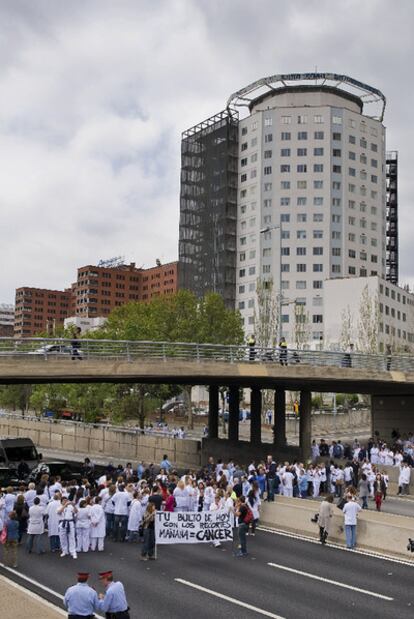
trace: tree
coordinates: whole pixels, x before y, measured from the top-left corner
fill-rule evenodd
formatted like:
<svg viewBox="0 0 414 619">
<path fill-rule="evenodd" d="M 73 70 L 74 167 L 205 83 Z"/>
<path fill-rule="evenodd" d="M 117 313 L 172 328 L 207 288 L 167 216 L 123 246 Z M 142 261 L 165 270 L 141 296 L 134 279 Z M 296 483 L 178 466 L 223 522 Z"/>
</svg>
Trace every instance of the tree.
<svg viewBox="0 0 414 619">
<path fill-rule="evenodd" d="M 256 341 L 257 345 L 262 348 L 269 348 L 273 346 L 279 329 L 279 316 L 277 300 L 274 295 L 273 287 L 273 279 L 263 280 L 258 277 L 256 285 L 256 302 L 254 314 L 254 325 Z"/>
<path fill-rule="evenodd" d="M 28 411 L 29 407 L 30 398 L 32 391 L 32 385 L 28 384 L 18 384 L 16 385 L 7 385 L 0 388 L 0 405 L 6 408 L 14 410 L 18 409 L 21 411 L 23 416 Z"/>
<path fill-rule="evenodd" d="M 342 350 L 348 350 L 348 349 L 354 338 L 353 337 L 354 328 L 353 323 L 353 316 L 350 309 L 350 305 L 347 305 L 346 308 L 341 311 L 341 326 L 340 345 Z"/>
<path fill-rule="evenodd" d="M 294 310 L 294 328 L 295 348 L 298 350 L 304 349 L 309 340 L 310 335 L 309 314 L 305 309 L 305 306 L 301 303 L 295 303 Z"/>
<path fill-rule="evenodd" d="M 363 289 L 360 300 L 358 326 L 358 349 L 363 352 L 368 353 L 378 353 L 378 337 L 379 315 L 379 308 L 378 295 L 371 295 L 367 284 Z"/>
</svg>

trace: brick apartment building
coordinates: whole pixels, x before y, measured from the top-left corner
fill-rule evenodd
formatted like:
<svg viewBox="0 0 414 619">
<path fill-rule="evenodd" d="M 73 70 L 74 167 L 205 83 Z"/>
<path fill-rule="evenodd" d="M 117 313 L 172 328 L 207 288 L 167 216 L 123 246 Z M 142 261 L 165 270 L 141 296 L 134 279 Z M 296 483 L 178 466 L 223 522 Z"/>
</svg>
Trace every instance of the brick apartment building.
<svg viewBox="0 0 414 619">
<path fill-rule="evenodd" d="M 91 317 L 107 317 L 113 309 L 131 301 L 149 301 L 158 296 L 172 294 L 177 291 L 178 281 L 177 271 L 178 263 L 172 262 L 164 265 L 159 264 L 149 269 L 137 268 L 135 264 L 111 266 L 86 265 L 78 269 L 76 282 L 66 291 L 57 291 L 24 287 L 16 289 L 16 312 L 14 328 L 14 335 L 20 337 L 32 337 L 42 331 L 53 333 L 55 327 L 63 325 L 64 319 L 72 316 Z"/>
</svg>

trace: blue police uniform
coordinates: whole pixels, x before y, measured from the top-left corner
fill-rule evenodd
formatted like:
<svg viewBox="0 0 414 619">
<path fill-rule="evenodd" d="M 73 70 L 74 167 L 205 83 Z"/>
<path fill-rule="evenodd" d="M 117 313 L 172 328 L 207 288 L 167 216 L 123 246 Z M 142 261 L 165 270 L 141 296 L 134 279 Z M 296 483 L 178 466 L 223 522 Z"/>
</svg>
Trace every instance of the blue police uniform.
<svg viewBox="0 0 414 619">
<path fill-rule="evenodd" d="M 129 619 L 130 617 L 128 610 L 128 604 L 127 602 L 124 588 L 121 582 L 118 581 L 109 583 L 106 589 L 104 598 L 98 601 L 98 610 L 106 613 L 106 619 Z"/>
<path fill-rule="evenodd" d="M 70 587 L 67 590 L 64 597 L 64 604 L 68 611 L 69 619 L 88 618 L 93 617 L 95 609 L 97 609 L 99 602 L 97 594 L 87 583 L 78 583 Z"/>
</svg>

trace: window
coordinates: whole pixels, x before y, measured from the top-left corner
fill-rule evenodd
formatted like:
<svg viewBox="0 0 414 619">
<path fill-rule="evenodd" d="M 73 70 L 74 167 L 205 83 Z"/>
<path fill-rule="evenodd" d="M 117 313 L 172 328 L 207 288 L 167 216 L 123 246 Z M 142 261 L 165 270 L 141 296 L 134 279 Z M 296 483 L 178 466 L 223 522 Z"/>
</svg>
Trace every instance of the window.
<svg viewBox="0 0 414 619">
<path fill-rule="evenodd" d="M 339 198 L 333 198 L 332 201 L 332 205 L 337 207 L 341 206 L 341 199 Z"/>
<path fill-rule="evenodd" d="M 250 177 L 251 179 L 256 178 L 257 174 L 257 170 L 256 169 L 252 169 L 250 173 Z"/>
<path fill-rule="evenodd" d="M 245 198 L 247 194 L 247 190 L 245 189 L 244 189 L 240 191 L 240 198 Z"/>
<path fill-rule="evenodd" d="M 371 175 L 371 182 L 376 184 L 378 181 L 378 177 L 375 175 Z"/>
<path fill-rule="evenodd" d="M 367 140 L 365 138 L 361 138 L 360 140 L 360 144 L 361 148 L 362 148 L 366 149 L 367 147 Z"/>
<path fill-rule="evenodd" d="M 272 199 L 264 199 L 263 204 L 265 209 L 266 208 L 270 208 L 272 205 Z"/>
<path fill-rule="evenodd" d="M 297 181 L 297 188 L 300 189 L 306 189 L 307 187 L 307 181 L 305 180 L 301 180 Z"/>
<path fill-rule="evenodd" d="M 249 267 L 249 271 L 248 271 L 250 276 L 253 275 L 255 275 L 256 271 L 256 270 L 255 266 L 251 266 L 253 267 Z"/>
<path fill-rule="evenodd" d="M 350 183 L 348 186 L 348 191 L 351 193 L 355 193 L 356 189 L 356 185 Z"/>
<path fill-rule="evenodd" d="M 323 315 L 319 314 L 315 314 L 314 316 L 313 314 L 312 321 L 314 323 L 322 323 L 323 321 Z"/>
<path fill-rule="evenodd" d="M 332 171 L 334 172 L 332 173 L 336 173 L 340 174 L 341 172 L 341 166 L 339 165 L 333 165 Z"/>
<path fill-rule="evenodd" d="M 297 280 L 296 283 L 296 289 L 306 289 L 306 281 L 304 280 Z"/>
<path fill-rule="evenodd" d="M 267 133 L 269 134 L 265 134 L 265 140 L 264 138 L 265 143 L 269 143 L 273 141 L 273 134 L 271 133 Z"/>
<path fill-rule="evenodd" d="M 353 210 L 355 209 L 355 206 L 356 204 L 354 200 L 349 200 L 348 203 L 348 207 Z"/>
<path fill-rule="evenodd" d="M 341 141 L 342 135 L 341 133 L 334 132 L 332 135 L 333 140 L 336 141 Z"/>
<path fill-rule="evenodd" d="M 340 273 L 341 271 L 341 265 L 332 265 L 332 273 Z"/>
<path fill-rule="evenodd" d="M 371 262 L 376 263 L 378 262 L 378 256 L 376 255 L 371 255 Z"/>
<path fill-rule="evenodd" d="M 242 135 L 246 135 L 248 130 L 247 127 L 243 127 L 242 130 Z"/>
<path fill-rule="evenodd" d="M 265 150 L 264 153 L 264 158 L 267 159 L 272 157 L 272 150 Z"/>
<path fill-rule="evenodd" d="M 323 247 L 321 246 L 316 246 L 318 247 L 313 247 L 313 255 L 323 255 Z"/>
<path fill-rule="evenodd" d="M 355 233 L 349 233 L 348 236 L 348 240 L 351 242 L 355 242 L 356 238 L 356 237 Z"/>
<path fill-rule="evenodd" d="M 314 148 L 313 154 L 315 155 L 313 156 L 323 156 L 324 152 L 324 149 L 322 148 Z"/>
<path fill-rule="evenodd" d="M 282 239 L 290 239 L 290 231 L 284 230 L 282 230 L 281 237 L 282 235 Z"/>
<path fill-rule="evenodd" d="M 377 144 L 373 143 L 371 143 L 371 149 L 373 152 L 377 152 L 378 151 L 378 147 Z"/>
<path fill-rule="evenodd" d="M 352 226 L 356 225 L 355 224 L 355 217 L 353 217 L 349 216 L 348 219 L 348 224 Z"/>
<path fill-rule="evenodd" d="M 341 149 L 334 148 L 333 151 L 333 156 L 336 157 L 341 157 Z"/>
<path fill-rule="evenodd" d="M 314 139 L 317 140 L 323 140 L 324 138 L 324 132 L 322 131 L 315 131 L 314 134 Z"/>
<path fill-rule="evenodd" d="M 281 284 L 281 288 L 284 290 L 288 290 L 290 287 L 290 282 L 286 280 L 282 280 Z"/>
<path fill-rule="evenodd" d="M 271 272 L 271 268 L 270 265 L 263 265 L 262 270 L 263 274 L 267 274 Z"/>
<path fill-rule="evenodd" d="M 298 115 L 297 120 L 298 124 L 306 124 L 308 120 L 306 115 Z"/>
<path fill-rule="evenodd" d="M 323 272 L 323 264 L 319 263 L 314 263 L 313 266 L 313 272 Z"/>
<path fill-rule="evenodd" d="M 356 160 L 356 153 L 352 151 L 349 151 L 348 156 L 350 160 Z"/>
<path fill-rule="evenodd" d="M 376 215 L 377 213 L 377 207 L 373 206 L 371 206 L 370 211 L 372 215 Z"/>
<path fill-rule="evenodd" d="M 307 156 L 307 149 L 305 148 L 298 148 L 297 151 L 297 156 Z"/>
<path fill-rule="evenodd" d="M 255 153 L 251 155 L 250 159 L 251 163 L 253 163 L 257 162 L 258 158 L 258 157 L 257 153 Z"/>
<path fill-rule="evenodd" d="M 315 115 L 314 118 L 314 123 L 318 124 L 322 124 L 324 121 L 323 116 L 321 115 Z"/>
<path fill-rule="evenodd" d="M 282 141 L 286 141 L 291 140 L 291 133 L 289 132 L 282 132 L 281 135 L 281 139 Z"/>
<path fill-rule="evenodd" d="M 371 166 L 375 168 L 379 167 L 378 166 L 378 161 L 375 159 L 371 159 Z"/>
<path fill-rule="evenodd" d="M 342 125 L 342 117 L 333 115 L 335 116 L 332 117 L 332 123 L 338 125 Z"/>
<path fill-rule="evenodd" d="M 264 248 L 262 252 L 262 256 L 265 257 L 270 257 L 271 255 L 271 248 Z"/>
<path fill-rule="evenodd" d="M 332 223 L 340 223 L 341 221 L 341 216 L 339 215 L 333 214 L 332 217 Z"/>
<path fill-rule="evenodd" d="M 240 208 L 241 215 L 242 213 L 243 215 L 246 211 L 246 205 L 242 205 Z"/>
<path fill-rule="evenodd" d="M 331 237 L 333 240 L 337 240 L 341 238 L 341 232 L 339 231 L 332 231 L 332 233 Z"/>
<path fill-rule="evenodd" d="M 290 254 L 290 248 L 288 247 L 282 247 L 281 250 L 281 255 L 285 256 L 289 256 Z"/>
<path fill-rule="evenodd" d="M 354 266 L 350 266 L 349 268 L 348 266 L 348 274 L 352 275 L 356 275 L 356 268 Z"/>
<path fill-rule="evenodd" d="M 245 287 L 244 285 L 240 285 L 238 289 L 239 293 L 239 294 L 243 294 L 245 291 Z"/>
<path fill-rule="evenodd" d="M 296 250 L 296 255 L 301 256 L 305 256 L 306 254 L 306 247 L 297 247 Z"/>
<path fill-rule="evenodd" d="M 290 214 L 281 214 L 281 222 L 288 223 L 290 222 Z"/>
<path fill-rule="evenodd" d="M 264 126 L 272 126 L 272 118 L 268 117 L 264 119 Z"/>
<path fill-rule="evenodd" d="M 291 116 L 281 116 L 281 124 L 291 124 Z"/>
<path fill-rule="evenodd" d="M 355 177 L 356 176 L 356 172 L 355 168 L 349 168 L 348 170 L 348 174 L 351 176 Z"/>
<path fill-rule="evenodd" d="M 319 239 L 323 238 L 323 231 L 321 230 L 314 230 L 313 233 L 313 238 L 315 239 Z"/>
<path fill-rule="evenodd" d="M 314 179 L 313 184 L 314 189 L 322 189 L 323 187 L 323 180 L 315 180 Z M 340 183 L 339 184 L 340 186 Z"/>
<path fill-rule="evenodd" d="M 356 143 L 356 139 L 355 136 L 351 135 L 349 135 L 349 142 L 350 144 L 354 144 Z"/>
<path fill-rule="evenodd" d="M 367 227 L 367 223 L 366 219 L 362 218 L 360 220 L 360 226 L 361 228 L 365 228 Z"/>
<path fill-rule="evenodd" d="M 245 182 L 247 179 L 247 174 L 244 173 L 243 175 L 242 173 L 240 178 L 241 182 Z"/>
<path fill-rule="evenodd" d="M 296 270 L 298 271 L 296 272 L 306 272 L 306 263 L 300 263 L 295 266 L 297 266 Z"/>
<path fill-rule="evenodd" d="M 241 277 L 245 277 L 246 271 L 245 269 L 240 269 L 239 271 L 239 275 L 240 279 Z"/>
<path fill-rule="evenodd" d="M 314 280 L 313 283 L 313 288 L 316 289 L 322 289 L 323 287 L 323 281 L 321 280 Z"/>
<path fill-rule="evenodd" d="M 283 173 L 289 173 L 290 171 L 290 165 L 288 164 L 282 164 L 280 167 L 280 172 Z"/>
<path fill-rule="evenodd" d="M 240 310 L 244 310 L 245 308 L 245 303 L 244 301 L 240 301 L 238 304 L 238 309 Z"/>
<path fill-rule="evenodd" d="M 272 184 L 271 182 L 268 182 L 264 183 L 264 190 L 265 192 L 270 191 L 272 191 Z"/>
<path fill-rule="evenodd" d="M 263 223 L 266 224 L 270 224 L 271 222 L 271 215 L 265 215 L 263 219 Z"/>
<path fill-rule="evenodd" d="M 300 173 L 306 173 L 307 171 L 307 165 L 305 164 L 298 164 L 297 167 L 297 172 Z"/>
<path fill-rule="evenodd" d="M 248 159 L 246 158 L 242 158 L 240 162 L 241 166 L 242 167 L 246 166 L 248 162 Z"/>
<path fill-rule="evenodd" d="M 305 206 L 307 202 L 307 198 L 305 197 L 298 197 L 297 200 L 297 205 L 300 206 Z"/>
<path fill-rule="evenodd" d="M 352 258 L 356 258 L 356 251 L 352 249 L 349 249 L 348 252 L 349 257 Z"/>
<path fill-rule="evenodd" d="M 257 130 L 258 124 L 258 122 L 257 121 L 253 121 L 251 125 L 251 129 L 254 131 Z"/>
<path fill-rule="evenodd" d="M 264 175 L 268 175 L 272 174 L 272 168 L 271 166 L 267 166 L 265 167 L 264 168 Z"/>
<path fill-rule="evenodd" d="M 241 151 L 243 151 L 247 150 L 248 146 L 248 143 L 246 142 L 244 143 L 242 143 L 241 146 Z"/>
<path fill-rule="evenodd" d="M 317 196 L 313 198 L 313 202 L 314 206 L 322 206 L 323 204 L 323 197 L 319 197 Z"/>
<path fill-rule="evenodd" d="M 323 164 L 314 164 L 313 167 L 313 172 L 318 173 L 322 173 L 323 171 Z"/>
<path fill-rule="evenodd" d="M 304 230 L 298 230 L 296 234 L 297 239 L 306 239 L 306 231 Z"/>
<path fill-rule="evenodd" d="M 291 181 L 281 181 L 281 189 L 284 190 L 289 190 L 291 185 L 290 182 Z"/>
<path fill-rule="evenodd" d="M 290 148 L 283 148 L 282 150 L 281 148 L 280 155 L 282 157 L 287 157 L 291 155 L 291 151 Z"/>
<path fill-rule="evenodd" d="M 307 140 L 308 135 L 306 131 L 301 131 L 303 132 L 298 132 L 297 137 L 298 140 Z"/>
<path fill-rule="evenodd" d="M 332 248 L 332 255 L 335 256 L 340 256 L 341 254 L 341 248 Z"/>
<path fill-rule="evenodd" d="M 304 213 L 300 213 L 298 214 L 297 215 L 297 222 L 304 223 L 307 221 L 307 215 Z"/>
<path fill-rule="evenodd" d="M 361 154 L 360 157 L 360 163 L 365 164 L 367 164 L 367 158 L 365 154 Z"/>
<path fill-rule="evenodd" d="M 290 264 L 281 264 L 281 271 L 284 272 L 290 272 Z"/>
<path fill-rule="evenodd" d="M 247 237 L 241 237 L 240 240 L 240 245 L 242 245 L 243 246 L 247 244 Z"/>
</svg>

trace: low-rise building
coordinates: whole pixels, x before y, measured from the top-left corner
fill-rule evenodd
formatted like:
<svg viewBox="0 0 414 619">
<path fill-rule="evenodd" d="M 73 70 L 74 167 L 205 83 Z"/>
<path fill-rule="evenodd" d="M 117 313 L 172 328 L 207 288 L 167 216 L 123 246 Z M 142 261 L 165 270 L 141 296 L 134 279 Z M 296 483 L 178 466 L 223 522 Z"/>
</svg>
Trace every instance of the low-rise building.
<svg viewBox="0 0 414 619">
<path fill-rule="evenodd" d="M 2 303 L 0 306 L 0 337 L 12 337 L 14 330 L 14 325 L 15 309 L 14 305 L 10 304 Z"/>
</svg>

